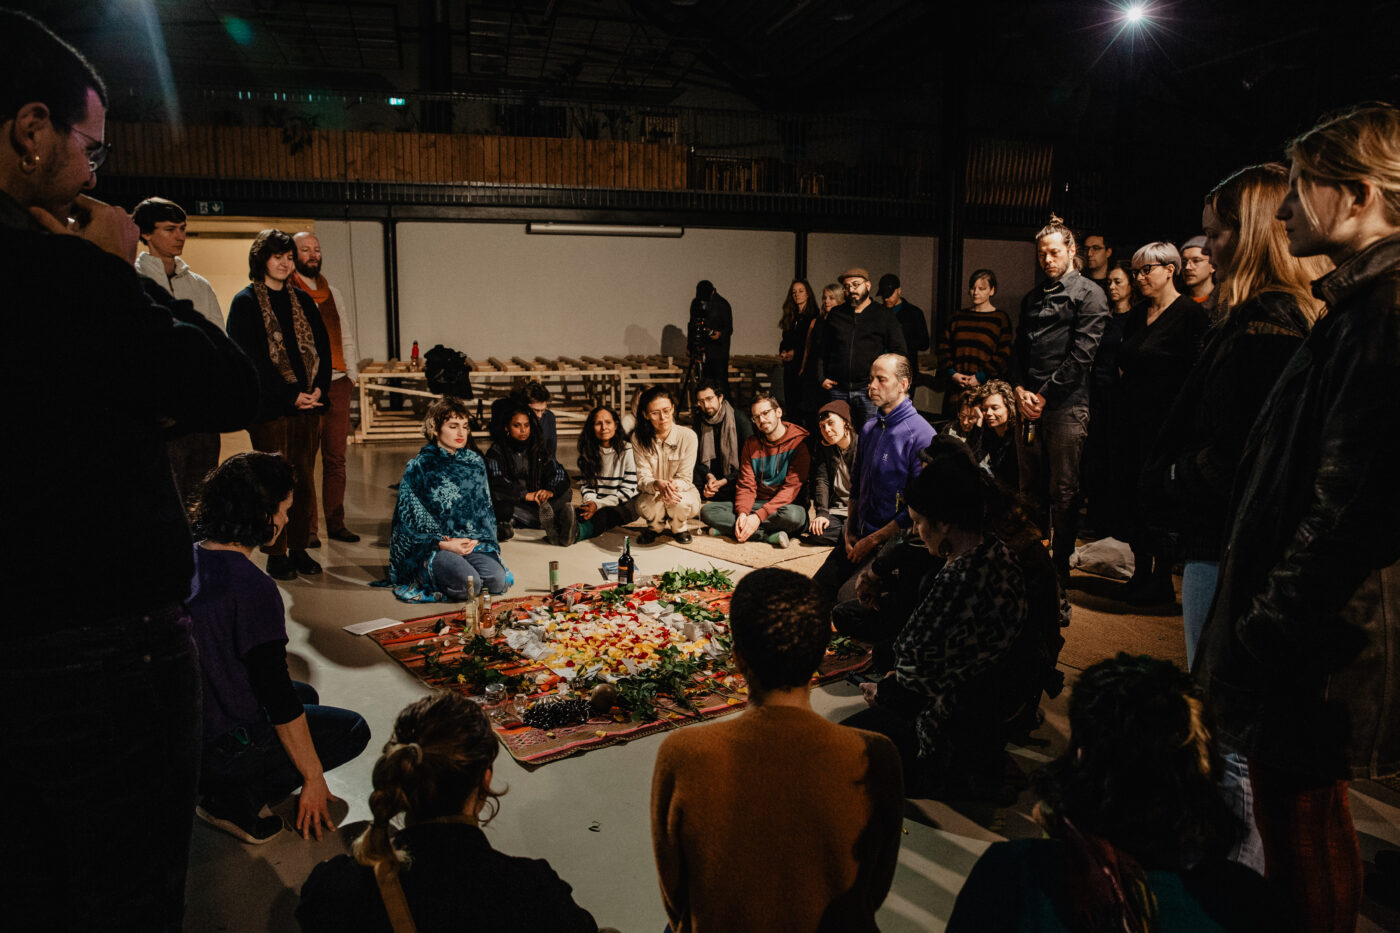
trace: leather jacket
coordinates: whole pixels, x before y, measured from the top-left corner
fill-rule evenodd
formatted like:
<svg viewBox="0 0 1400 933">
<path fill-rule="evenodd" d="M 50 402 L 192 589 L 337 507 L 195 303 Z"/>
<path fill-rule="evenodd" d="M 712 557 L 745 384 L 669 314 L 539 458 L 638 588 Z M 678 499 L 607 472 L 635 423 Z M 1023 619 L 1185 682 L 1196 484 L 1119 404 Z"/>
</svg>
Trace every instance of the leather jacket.
<svg viewBox="0 0 1400 933">
<path fill-rule="evenodd" d="M 1216 597 L 1204 629 L 1195 668 L 1224 743 L 1263 765 L 1312 778 L 1376 777 L 1400 771 L 1400 486 L 1395 473 L 1400 461 L 1400 234 L 1371 245 L 1313 284 L 1315 292 L 1329 307 L 1280 376 L 1244 446 L 1232 499 L 1231 522 Z"/>
</svg>

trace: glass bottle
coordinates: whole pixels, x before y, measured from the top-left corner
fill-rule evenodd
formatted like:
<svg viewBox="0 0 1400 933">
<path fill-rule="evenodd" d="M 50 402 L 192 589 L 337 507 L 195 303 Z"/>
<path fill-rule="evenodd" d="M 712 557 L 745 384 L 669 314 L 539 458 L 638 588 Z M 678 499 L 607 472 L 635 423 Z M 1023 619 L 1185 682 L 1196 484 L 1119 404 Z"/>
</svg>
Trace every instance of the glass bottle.
<svg viewBox="0 0 1400 933">
<path fill-rule="evenodd" d="M 624 548 L 623 553 L 618 562 L 618 585 L 633 585 L 635 578 L 635 561 L 630 552 L 630 536 L 624 539 Z"/>
</svg>

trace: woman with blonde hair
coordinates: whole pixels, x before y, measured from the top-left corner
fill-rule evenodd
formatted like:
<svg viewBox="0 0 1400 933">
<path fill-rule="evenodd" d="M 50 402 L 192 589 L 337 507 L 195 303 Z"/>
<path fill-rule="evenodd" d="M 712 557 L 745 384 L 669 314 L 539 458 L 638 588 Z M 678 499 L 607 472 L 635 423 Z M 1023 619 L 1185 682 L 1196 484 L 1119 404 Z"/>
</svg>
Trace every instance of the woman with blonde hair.
<svg viewBox="0 0 1400 933">
<path fill-rule="evenodd" d="M 304 886 L 297 917 L 305 933 L 357 931 L 440 931 L 473 929 L 527 931 L 598 931 L 592 916 L 574 902 L 570 888 L 544 860 L 508 856 L 493 849 L 480 827 L 495 816 L 501 794 L 490 786 L 500 743 L 480 705 L 457 693 L 442 692 L 418 700 L 398 714 L 393 732 L 373 770 L 369 804 L 373 822 L 354 842 L 351 855 L 340 855 L 315 867 Z M 391 823 L 402 814 L 405 828 L 394 832 Z"/>
<path fill-rule="evenodd" d="M 1336 268 L 1312 283 L 1312 292 L 1327 308 L 1282 371 L 1241 449 L 1215 597 L 1201 634 L 1194 667 L 1224 742 L 1247 757 L 1267 877 L 1276 884 L 1304 931 L 1355 929 L 1362 891 L 1362 860 L 1348 801 L 1347 779 L 1384 777 L 1400 772 L 1400 530 L 1400 487 L 1394 475 L 1400 452 L 1400 240 L 1400 110 L 1390 104 L 1370 104 L 1332 115 L 1289 144 L 1289 187 L 1278 209 L 1292 256 L 1329 258 Z"/>
</svg>

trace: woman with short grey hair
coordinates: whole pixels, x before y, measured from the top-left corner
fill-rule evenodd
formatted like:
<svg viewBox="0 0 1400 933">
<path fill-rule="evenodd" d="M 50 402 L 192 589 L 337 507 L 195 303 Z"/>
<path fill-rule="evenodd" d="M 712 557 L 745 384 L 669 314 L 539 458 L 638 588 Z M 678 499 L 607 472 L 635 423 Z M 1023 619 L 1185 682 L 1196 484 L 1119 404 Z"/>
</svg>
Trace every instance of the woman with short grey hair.
<svg viewBox="0 0 1400 933">
<path fill-rule="evenodd" d="M 1114 474 L 1125 485 L 1123 502 L 1127 505 L 1127 537 L 1135 558 L 1134 574 L 1120 593 L 1122 600 L 1136 605 L 1175 604 L 1176 597 L 1171 574 L 1171 561 L 1161 537 L 1148 529 L 1137 488 L 1146 455 L 1197 356 L 1201 340 L 1209 325 L 1209 317 L 1200 305 L 1177 291 L 1174 280 L 1182 266 L 1179 251 L 1172 244 L 1158 241 L 1142 246 L 1133 256 L 1130 278 L 1144 300 L 1130 312 L 1116 362 L 1119 378 L 1114 421 L 1119 428 L 1116 439 L 1119 455 Z"/>
</svg>

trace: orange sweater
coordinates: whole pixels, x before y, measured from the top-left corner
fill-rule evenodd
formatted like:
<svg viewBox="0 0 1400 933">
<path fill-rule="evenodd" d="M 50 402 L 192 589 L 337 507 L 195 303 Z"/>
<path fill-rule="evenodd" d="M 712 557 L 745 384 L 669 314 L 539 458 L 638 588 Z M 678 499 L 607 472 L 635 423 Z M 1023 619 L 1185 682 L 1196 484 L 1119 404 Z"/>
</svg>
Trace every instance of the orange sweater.
<svg viewBox="0 0 1400 933">
<path fill-rule="evenodd" d="M 652 833 L 664 904 L 674 933 L 761 931 L 874 931 L 874 914 L 892 883 L 901 836 L 903 797 L 900 758 L 891 741 L 880 735 L 833 724 L 808 709 L 757 706 L 724 721 L 672 733 L 659 749 L 652 789 Z"/>
</svg>

